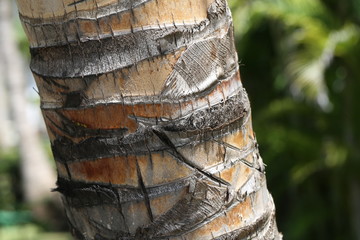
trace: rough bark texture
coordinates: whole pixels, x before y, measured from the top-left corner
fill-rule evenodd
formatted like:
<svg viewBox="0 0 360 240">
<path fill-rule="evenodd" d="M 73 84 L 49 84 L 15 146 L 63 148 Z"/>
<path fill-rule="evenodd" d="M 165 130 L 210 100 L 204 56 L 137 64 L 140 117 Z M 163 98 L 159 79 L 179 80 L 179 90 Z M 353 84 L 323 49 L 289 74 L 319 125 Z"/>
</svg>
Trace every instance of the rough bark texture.
<svg viewBox="0 0 360 240">
<path fill-rule="evenodd" d="M 266 186 L 264 168 L 252 129 L 249 102 L 239 77 L 236 51 L 234 45 L 231 15 L 225 0 L 62 0 L 18 0 L 21 19 L 30 41 L 32 58 L 31 66 L 41 95 L 41 107 L 48 130 L 58 171 L 58 191 L 62 193 L 67 215 L 73 234 L 80 239 L 280 239 L 274 217 L 274 204 Z"/>
</svg>

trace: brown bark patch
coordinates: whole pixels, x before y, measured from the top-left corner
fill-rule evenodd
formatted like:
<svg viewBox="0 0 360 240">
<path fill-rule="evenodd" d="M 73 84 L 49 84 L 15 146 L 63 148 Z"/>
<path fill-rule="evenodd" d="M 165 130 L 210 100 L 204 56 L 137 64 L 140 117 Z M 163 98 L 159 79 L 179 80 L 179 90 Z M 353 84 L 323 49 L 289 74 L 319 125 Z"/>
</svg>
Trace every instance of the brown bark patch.
<svg viewBox="0 0 360 240">
<path fill-rule="evenodd" d="M 68 163 L 69 168 L 73 180 L 83 181 L 88 182 L 94 182 L 107 184 L 108 183 L 130 186 L 138 186 L 138 184 L 135 160 L 135 156 L 125 156 L 127 157 L 106 158 L 93 161 L 74 162 Z"/>
</svg>

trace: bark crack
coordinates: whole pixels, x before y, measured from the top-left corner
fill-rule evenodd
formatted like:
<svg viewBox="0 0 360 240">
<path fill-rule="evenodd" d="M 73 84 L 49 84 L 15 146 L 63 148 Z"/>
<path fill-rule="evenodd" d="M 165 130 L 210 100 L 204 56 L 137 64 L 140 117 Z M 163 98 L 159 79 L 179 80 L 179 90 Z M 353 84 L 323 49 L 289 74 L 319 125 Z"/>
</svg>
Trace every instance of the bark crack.
<svg viewBox="0 0 360 240">
<path fill-rule="evenodd" d="M 196 166 L 185 158 L 177 149 L 175 145 L 174 145 L 166 134 L 162 130 L 153 128 L 153 131 L 158 138 L 167 146 L 169 147 L 169 151 L 178 159 L 192 169 L 200 173 L 204 176 L 210 179 L 215 182 L 228 186 L 232 185 L 226 181 L 207 172 L 203 170 Z"/>
<path fill-rule="evenodd" d="M 130 232 L 129 226 L 128 225 L 124 214 L 123 211 L 121 203 L 121 201 L 119 193 L 114 187 L 112 184 L 110 187 L 114 193 L 117 199 L 117 205 L 119 213 L 121 216 L 124 222 L 127 232 Z"/>
<path fill-rule="evenodd" d="M 75 1 L 72 3 L 68 4 L 68 6 L 73 6 L 86 1 L 88 0 L 77 0 L 79 1 Z"/>
<path fill-rule="evenodd" d="M 149 196 L 143 180 L 139 164 L 138 165 L 138 160 L 136 160 L 136 166 L 138 178 L 139 185 L 141 188 L 142 192 L 144 196 L 144 199 L 148 214 L 151 221 L 152 223 L 154 220 L 153 213 L 152 213 Z"/>
</svg>

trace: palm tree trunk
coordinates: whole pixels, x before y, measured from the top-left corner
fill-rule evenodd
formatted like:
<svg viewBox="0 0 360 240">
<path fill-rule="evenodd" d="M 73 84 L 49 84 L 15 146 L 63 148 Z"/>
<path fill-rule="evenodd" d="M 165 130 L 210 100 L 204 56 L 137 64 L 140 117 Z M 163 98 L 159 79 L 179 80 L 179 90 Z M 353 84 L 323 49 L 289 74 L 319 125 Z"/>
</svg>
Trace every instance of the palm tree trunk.
<svg viewBox="0 0 360 240">
<path fill-rule="evenodd" d="M 67 215 L 73 234 L 80 239 L 280 239 L 275 222 L 273 201 L 266 187 L 264 168 L 252 129 L 249 102 L 239 77 L 236 51 L 233 42 L 233 30 L 230 12 L 225 0 L 81 0 L 54 0 L 51 4 L 46 0 L 18 0 L 20 17 L 30 41 L 32 58 L 31 67 L 41 95 L 41 107 L 48 130 L 58 171 L 58 191 L 62 193 Z"/>
</svg>

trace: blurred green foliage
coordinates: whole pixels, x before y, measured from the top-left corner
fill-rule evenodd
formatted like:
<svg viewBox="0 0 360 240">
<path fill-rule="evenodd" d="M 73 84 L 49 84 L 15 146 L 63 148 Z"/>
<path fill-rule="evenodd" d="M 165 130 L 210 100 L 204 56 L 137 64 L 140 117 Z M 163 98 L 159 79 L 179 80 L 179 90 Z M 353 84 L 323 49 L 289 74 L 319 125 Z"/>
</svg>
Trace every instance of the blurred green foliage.
<svg viewBox="0 0 360 240">
<path fill-rule="evenodd" d="M 72 240 L 69 233 L 63 233 L 47 232 L 53 227 L 46 223 L 40 222 L 34 218 L 28 206 L 24 204 L 22 193 L 20 171 L 20 158 L 18 150 L 16 147 L 5 150 L 0 148 L 0 240 L 46 240 L 50 239 L 53 240 Z"/>
<path fill-rule="evenodd" d="M 249 94 L 252 104 L 254 128 L 256 132 L 261 152 L 267 167 L 268 188 L 273 194 L 277 210 L 278 227 L 283 233 L 286 239 L 359 239 L 360 218 L 359 197 L 356 193 L 359 189 L 360 176 L 358 172 L 360 168 L 360 109 L 357 105 L 360 100 L 360 9 L 359 0 L 229 0 L 233 14 L 237 45 L 241 65 L 240 69 L 243 82 Z"/>
<path fill-rule="evenodd" d="M 16 147 L 6 150 L 0 149 L 0 240 L 7 240 L 70 240 L 72 239 L 69 233 L 54 232 L 54 230 L 60 230 L 64 231 L 64 220 L 60 219 L 49 219 L 46 223 L 44 219 L 37 219 L 30 210 L 31 207 L 25 204 L 23 198 L 22 193 L 20 167 L 20 158 L 18 150 Z M 53 210 L 48 213 L 50 218 L 54 217 L 65 217 L 60 214 L 56 214 L 56 210 L 58 210 L 58 206 L 48 206 Z M 43 205 L 50 205 L 51 202 L 48 203 L 44 202 Z"/>
<path fill-rule="evenodd" d="M 19 154 L 16 148 L 10 148 L 12 149 L 2 150 L 0 148 L 0 210 L 14 210 L 19 207 L 18 204 L 21 200 L 21 188 L 19 188 L 20 184 L 19 159 Z"/>
<path fill-rule="evenodd" d="M 19 224 L 28 223 L 30 220 L 31 222 L 31 215 L 30 211 L 2 211 L 4 210 L 0 211 L 0 226 L 11 226 Z"/>
<path fill-rule="evenodd" d="M 62 233 L 56 232 L 46 233 L 42 231 L 40 227 L 34 224 L 27 224 L 23 225 L 19 225 L 3 227 L 0 228 L 0 239 L 5 240 L 72 240 L 73 238 L 71 237 L 69 233 Z"/>
</svg>

